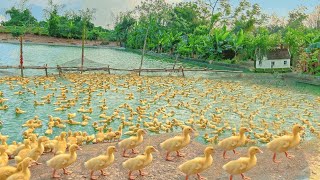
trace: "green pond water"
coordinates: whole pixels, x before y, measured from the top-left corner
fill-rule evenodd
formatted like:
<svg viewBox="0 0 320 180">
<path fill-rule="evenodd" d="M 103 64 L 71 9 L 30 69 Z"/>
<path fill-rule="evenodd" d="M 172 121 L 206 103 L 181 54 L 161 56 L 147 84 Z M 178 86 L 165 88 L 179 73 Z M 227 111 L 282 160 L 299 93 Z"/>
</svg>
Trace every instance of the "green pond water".
<svg viewBox="0 0 320 180">
<path fill-rule="evenodd" d="M 199 110 L 208 105 L 212 106 L 203 115 L 210 120 L 212 114 L 220 114 L 214 108 L 222 108 L 224 113 L 220 127 L 227 121 L 231 127 L 241 127 L 243 120 L 233 111 L 236 106 L 247 118 L 252 111 L 260 111 L 253 119 L 258 127 L 262 118 L 270 123 L 282 119 L 287 119 L 281 125 L 281 129 L 289 131 L 294 123 L 301 123 L 301 118 L 314 122 L 318 121 L 320 114 L 320 103 L 316 100 L 319 96 L 319 88 L 293 82 L 289 82 L 278 79 L 273 75 L 260 75 L 246 74 L 241 79 L 237 74 L 219 73 L 186 73 L 187 79 L 182 79 L 178 77 L 171 77 L 178 75 L 173 73 L 172 76 L 154 77 L 145 77 L 141 78 L 142 86 L 146 85 L 151 88 L 151 94 L 147 90 L 139 92 L 137 85 L 131 85 L 128 89 L 120 85 L 136 80 L 129 76 L 100 76 L 105 78 L 103 84 L 110 84 L 110 89 L 106 91 L 98 88 L 92 94 L 92 103 L 84 108 L 94 107 L 94 112 L 88 115 L 92 118 L 87 126 L 75 125 L 69 125 L 64 129 L 54 128 L 54 133 L 49 137 L 54 137 L 62 131 L 86 131 L 90 134 L 96 133 L 91 124 L 95 121 L 103 120 L 98 116 L 102 113 L 98 107 L 102 103 L 98 102 L 106 97 L 109 109 L 105 111 L 110 116 L 115 109 L 120 109 L 120 114 L 124 113 L 129 118 L 129 111 L 118 106 L 127 102 L 134 109 L 141 105 L 139 99 L 146 99 L 151 107 L 145 112 L 153 113 L 160 107 L 166 108 L 166 112 L 174 111 L 175 115 L 168 120 L 175 118 L 185 122 L 193 113 L 185 107 L 180 108 L 174 107 L 179 103 L 189 103 L 194 108 Z M 75 98 L 71 90 L 76 90 L 74 87 L 73 78 L 62 78 L 56 77 L 55 82 L 48 82 L 36 86 L 34 82 L 39 82 L 37 78 L 30 76 L 43 75 L 43 72 L 26 70 L 25 74 L 30 77 L 30 83 L 24 86 L 20 85 L 18 81 L 9 81 L 14 85 L 12 90 L 7 81 L 0 83 L 0 90 L 8 100 L 4 104 L 9 106 L 8 110 L 0 110 L 0 119 L 3 123 L 3 127 L 0 127 L 0 133 L 10 136 L 9 142 L 14 140 L 22 141 L 21 135 L 27 128 L 20 126 L 26 121 L 37 115 L 44 125 L 34 131 L 42 136 L 47 128 L 48 114 L 66 121 L 68 113 L 77 113 L 75 120 L 81 123 L 81 113 L 76 112 L 81 106 L 82 99 L 89 96 L 85 93 L 79 93 L 79 100 L 76 105 L 65 111 L 54 111 L 58 106 L 52 105 L 59 100 L 53 96 L 51 103 L 43 106 L 34 106 L 34 101 L 42 101 L 41 97 L 54 93 L 56 97 L 61 94 L 59 87 L 68 87 L 67 98 Z M 81 49 L 77 47 L 70 47 L 35 45 L 26 45 L 24 49 L 25 65 L 41 65 L 56 66 L 57 64 L 78 65 L 74 60 L 80 56 Z M 126 68 L 131 69 L 139 67 L 140 56 L 132 53 L 106 48 L 102 49 L 94 48 L 86 48 L 86 58 L 98 63 L 116 68 Z M 19 58 L 19 46 L 14 44 L 0 44 L 0 65 L 16 65 Z M 170 88 L 169 94 L 176 92 L 189 92 L 189 96 L 185 97 L 179 94 L 174 98 L 170 98 L 172 107 L 162 98 L 153 103 L 154 96 L 161 93 Z M 154 68 L 172 67 L 172 63 L 161 62 L 146 57 L 143 67 Z M 0 76 L 6 76 L 19 75 L 19 71 L 13 70 L 0 70 Z M 116 119 L 107 126 L 117 128 L 120 123 L 120 119 Z M 25 114 L 15 115 L 15 107 L 19 107 L 27 112 Z M 210 130 L 199 130 L 200 135 L 197 140 L 204 142 L 201 136 Z M 224 131 L 219 138 L 220 139 L 231 135 L 231 131 Z M 56 90 L 42 88 L 46 83 L 59 89 Z M 90 84 L 102 78 L 94 77 L 86 80 Z M 132 101 L 126 99 L 128 93 L 133 93 L 135 97 Z M 314 137 L 307 128 L 305 137 L 309 139 Z M 212 92 L 207 97 L 201 94 L 213 88 Z M 254 97 L 259 95 L 263 97 L 255 102 L 251 101 Z M 305 111 L 311 112 L 313 116 L 304 116 Z M 88 84 L 83 83 L 79 88 L 88 88 Z M 37 94 L 33 95 L 27 89 L 36 90 Z M 161 114 L 157 119 L 161 122 L 165 122 Z M 238 97 L 238 101 L 232 101 L 230 97 Z M 24 91 L 22 95 L 13 94 L 19 91 Z M 275 118 L 276 113 L 281 115 L 280 119 Z M 214 95 L 218 95 L 216 101 L 212 100 Z M 276 133 L 270 126 L 269 132 Z M 263 104 L 261 99 L 265 99 L 267 103 Z M 200 100 L 199 105 L 193 103 Z M 319 132 L 319 126 L 314 126 Z M 49 73 L 56 74 L 56 70 Z M 144 121 L 151 121 L 147 117 Z M 181 131 L 175 127 L 174 131 Z M 299 104 L 298 108 L 293 104 Z M 289 104 L 284 107 L 285 102 Z M 133 122 L 138 118 L 135 116 Z M 263 133 L 257 130 L 256 133 Z M 97 95 L 102 92 L 102 96 Z M 200 119 L 195 116 L 195 120 Z"/>
</svg>

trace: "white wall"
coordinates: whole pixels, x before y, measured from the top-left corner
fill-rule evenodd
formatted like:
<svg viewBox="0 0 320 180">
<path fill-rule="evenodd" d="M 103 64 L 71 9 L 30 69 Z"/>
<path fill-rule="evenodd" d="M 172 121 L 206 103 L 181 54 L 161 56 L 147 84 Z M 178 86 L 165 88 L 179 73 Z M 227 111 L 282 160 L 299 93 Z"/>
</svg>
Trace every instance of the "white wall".
<svg viewBox="0 0 320 180">
<path fill-rule="evenodd" d="M 259 68 L 266 69 L 270 68 L 271 70 L 271 65 L 273 61 L 274 63 L 273 69 L 274 68 L 290 68 L 290 59 L 278 59 L 274 60 L 263 60 L 261 61 L 262 63 L 260 66 L 259 61 L 256 61 L 256 68 L 259 69 Z M 285 63 L 284 65 L 284 61 L 287 61 L 286 65 Z"/>
</svg>

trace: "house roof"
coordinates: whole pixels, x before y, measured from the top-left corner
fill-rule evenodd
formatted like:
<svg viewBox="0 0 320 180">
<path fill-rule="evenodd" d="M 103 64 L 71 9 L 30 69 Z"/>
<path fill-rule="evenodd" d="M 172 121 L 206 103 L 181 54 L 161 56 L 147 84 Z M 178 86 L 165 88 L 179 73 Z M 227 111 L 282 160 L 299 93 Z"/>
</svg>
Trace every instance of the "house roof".
<svg viewBox="0 0 320 180">
<path fill-rule="evenodd" d="M 274 50 L 269 50 L 266 55 L 267 59 L 270 60 L 285 59 L 290 59 L 290 55 L 288 49 L 272 49 Z"/>
</svg>

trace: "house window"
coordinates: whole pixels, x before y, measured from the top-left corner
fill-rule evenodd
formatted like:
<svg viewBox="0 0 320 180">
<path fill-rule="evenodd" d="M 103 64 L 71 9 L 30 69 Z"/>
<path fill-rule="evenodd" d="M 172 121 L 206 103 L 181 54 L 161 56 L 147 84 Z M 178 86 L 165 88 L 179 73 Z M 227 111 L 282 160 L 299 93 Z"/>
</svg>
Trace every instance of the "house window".
<svg viewBox="0 0 320 180">
<path fill-rule="evenodd" d="M 287 65 L 287 61 L 284 61 L 284 65 Z"/>
<path fill-rule="evenodd" d="M 271 68 L 273 68 L 275 64 L 275 62 L 273 60 L 271 63 Z"/>
</svg>

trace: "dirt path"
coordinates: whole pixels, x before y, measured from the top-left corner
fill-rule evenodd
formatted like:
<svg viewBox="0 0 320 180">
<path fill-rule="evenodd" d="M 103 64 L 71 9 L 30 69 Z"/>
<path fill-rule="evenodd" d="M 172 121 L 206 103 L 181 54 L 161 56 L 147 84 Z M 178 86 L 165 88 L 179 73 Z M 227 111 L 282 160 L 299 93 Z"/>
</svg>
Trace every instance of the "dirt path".
<svg viewBox="0 0 320 180">
<path fill-rule="evenodd" d="M 296 157 L 291 160 L 286 159 L 284 155 L 282 154 L 278 156 L 282 163 L 278 164 L 274 164 L 272 161 L 272 153 L 264 147 L 260 148 L 265 152 L 262 154 L 258 154 L 257 157 L 258 161 L 257 166 L 247 173 L 246 176 L 250 177 L 254 180 L 302 180 L 311 179 L 316 180 L 320 179 L 320 149 L 319 142 L 310 142 L 302 144 L 300 149 L 289 151 Z M 163 134 L 163 135 L 147 137 L 142 145 L 137 149 L 141 152 L 146 145 L 150 142 L 161 152 L 154 155 L 154 160 L 150 166 L 144 170 L 150 174 L 144 177 L 139 176 L 137 179 L 143 179 L 147 180 L 152 179 L 161 180 L 165 179 L 174 180 L 184 180 L 184 175 L 176 168 L 181 164 L 187 160 L 202 155 L 203 149 L 207 146 L 194 142 L 193 142 L 185 148 L 182 152 L 187 153 L 187 157 L 174 159 L 173 162 L 168 162 L 164 160 L 164 153 L 160 148 L 158 144 L 169 137 L 173 136 L 173 134 Z M 115 143 L 104 143 L 106 144 L 89 145 L 83 146 L 83 150 L 78 152 L 78 158 L 76 163 L 69 167 L 69 170 L 73 171 L 73 174 L 69 175 L 63 175 L 61 179 L 89 179 L 89 175 L 83 164 L 87 160 L 103 153 L 109 145 L 115 145 Z M 214 164 L 206 171 L 201 175 L 206 176 L 208 180 L 225 180 L 229 179 L 229 175 L 221 167 L 229 160 L 223 160 L 222 155 L 222 151 L 217 150 L 214 155 Z M 115 155 L 115 163 L 105 171 L 111 174 L 106 177 L 100 176 L 100 179 L 123 180 L 127 179 L 127 173 L 129 172 L 120 165 L 127 159 L 120 156 L 120 150 Z M 31 180 L 45 180 L 50 179 L 52 171 L 45 163 L 48 159 L 54 156 L 50 153 L 42 156 L 40 159 L 41 165 L 31 167 L 32 176 Z M 247 148 L 245 147 L 239 149 L 240 157 L 246 154 Z M 230 152 L 227 154 L 233 159 L 237 159 L 239 155 L 234 155 Z M 234 180 L 241 180 L 240 176 L 236 176 Z M 189 179 L 196 179 L 196 177 L 192 177 Z M 12 164 L 13 160 L 9 162 Z"/>
<path fill-rule="evenodd" d="M 82 43 L 80 39 L 71 39 L 59 38 L 44 36 L 39 36 L 31 34 L 26 34 L 24 37 L 24 42 L 29 43 L 40 44 L 59 45 L 79 46 L 81 46 Z M 12 37 L 12 35 L 7 33 L 0 33 L 0 42 L 4 42 L 19 43 L 18 38 Z M 101 41 L 92 41 L 86 40 L 85 42 L 86 46 L 98 46 L 103 42 Z M 108 46 L 117 46 L 116 42 L 109 42 Z"/>
</svg>

